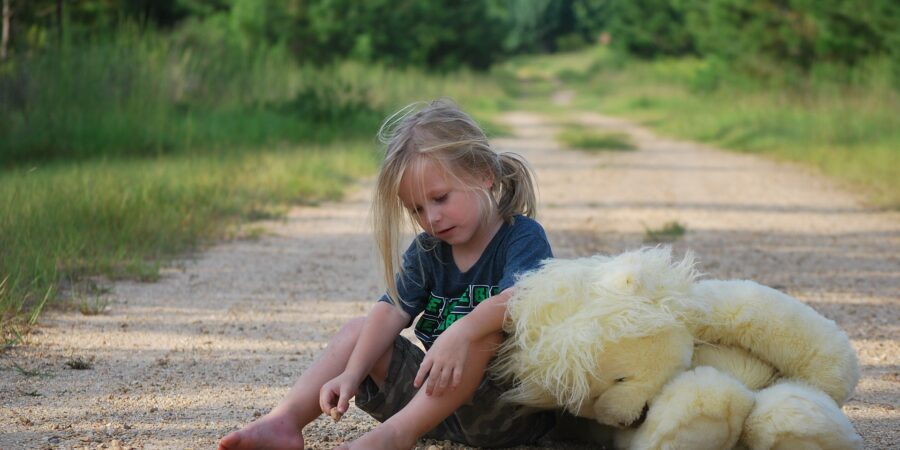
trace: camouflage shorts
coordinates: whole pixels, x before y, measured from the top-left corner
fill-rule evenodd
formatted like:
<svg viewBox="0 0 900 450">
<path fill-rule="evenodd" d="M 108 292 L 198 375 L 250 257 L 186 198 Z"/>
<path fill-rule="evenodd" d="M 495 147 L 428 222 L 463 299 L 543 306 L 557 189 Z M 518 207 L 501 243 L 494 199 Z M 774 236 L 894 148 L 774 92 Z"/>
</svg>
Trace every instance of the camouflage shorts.
<svg viewBox="0 0 900 450">
<path fill-rule="evenodd" d="M 536 442 L 556 424 L 554 412 L 536 411 L 499 401 L 503 388 L 486 377 L 478 387 L 471 400 L 456 411 L 423 437 L 432 439 L 449 440 L 477 447 L 507 447 Z M 387 376 L 382 390 L 369 376 L 362 382 L 356 397 L 356 405 L 377 420 L 383 422 L 399 411 L 414 397 L 418 390 L 412 385 L 425 353 L 403 336 L 398 336 L 395 341 Z"/>
</svg>

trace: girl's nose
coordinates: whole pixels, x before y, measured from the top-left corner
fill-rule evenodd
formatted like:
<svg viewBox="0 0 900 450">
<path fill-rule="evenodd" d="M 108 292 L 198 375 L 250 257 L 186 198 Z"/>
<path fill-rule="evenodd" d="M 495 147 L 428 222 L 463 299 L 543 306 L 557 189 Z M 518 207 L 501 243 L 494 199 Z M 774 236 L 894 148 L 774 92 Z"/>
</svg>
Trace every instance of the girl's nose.
<svg viewBox="0 0 900 450">
<path fill-rule="evenodd" d="M 427 209 L 427 217 L 429 224 L 435 224 L 441 219 L 441 215 L 439 209 L 440 208 L 436 208 L 432 207 Z"/>
</svg>

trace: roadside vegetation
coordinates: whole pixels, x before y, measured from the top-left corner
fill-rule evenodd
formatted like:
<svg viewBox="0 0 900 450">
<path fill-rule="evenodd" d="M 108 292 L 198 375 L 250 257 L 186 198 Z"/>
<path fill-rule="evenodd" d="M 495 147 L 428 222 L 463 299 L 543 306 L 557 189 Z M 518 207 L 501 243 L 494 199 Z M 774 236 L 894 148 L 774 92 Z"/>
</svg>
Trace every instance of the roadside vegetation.
<svg viewBox="0 0 900 450">
<path fill-rule="evenodd" d="M 569 54 L 516 59 L 502 66 L 502 78 L 530 86 L 544 86 L 547 90 L 535 89 L 521 97 L 521 107 L 536 108 L 558 115 L 565 122 L 568 111 L 587 110 L 633 119 L 662 133 L 714 144 L 725 149 L 759 154 L 812 167 L 862 193 L 873 206 L 900 210 L 900 96 L 893 82 L 890 60 L 874 59 L 854 69 L 822 68 L 806 77 L 794 78 L 788 73 L 761 79 L 735 71 L 713 60 L 696 58 L 660 58 L 650 61 L 624 59 L 609 48 L 600 46 Z M 559 136 L 572 147 L 588 147 L 596 132 L 571 125 Z M 574 90 L 573 103 L 562 107 L 549 104 L 550 93 L 558 89 Z"/>
<path fill-rule="evenodd" d="M 575 149 L 587 151 L 626 151 L 636 149 L 635 145 L 631 136 L 623 132 L 613 132 L 600 130 L 590 127 L 575 125 L 569 125 L 562 131 L 557 134 L 556 139 L 568 147 Z"/>
<path fill-rule="evenodd" d="M 644 243 L 648 244 L 671 243 L 681 238 L 687 231 L 686 227 L 677 221 L 670 221 L 658 228 L 650 228 L 645 226 L 645 233 L 643 241 Z"/>
</svg>

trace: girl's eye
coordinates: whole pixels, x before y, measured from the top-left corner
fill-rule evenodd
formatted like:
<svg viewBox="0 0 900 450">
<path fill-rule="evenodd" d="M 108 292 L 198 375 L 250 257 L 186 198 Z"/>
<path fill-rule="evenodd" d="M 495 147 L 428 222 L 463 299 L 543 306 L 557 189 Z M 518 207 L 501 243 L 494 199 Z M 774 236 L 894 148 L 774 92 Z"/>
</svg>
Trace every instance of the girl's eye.
<svg viewBox="0 0 900 450">
<path fill-rule="evenodd" d="M 444 194 L 434 198 L 435 201 L 439 203 L 443 202 L 447 199 L 449 194 L 446 193 Z"/>
</svg>

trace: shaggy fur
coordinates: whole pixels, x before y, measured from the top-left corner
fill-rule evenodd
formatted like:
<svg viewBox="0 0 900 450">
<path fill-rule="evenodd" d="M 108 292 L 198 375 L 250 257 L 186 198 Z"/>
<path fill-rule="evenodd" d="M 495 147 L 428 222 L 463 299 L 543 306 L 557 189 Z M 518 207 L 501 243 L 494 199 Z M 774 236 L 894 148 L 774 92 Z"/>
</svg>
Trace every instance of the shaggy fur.
<svg viewBox="0 0 900 450">
<path fill-rule="evenodd" d="M 730 375 L 740 381 L 750 389 L 759 390 L 774 383 L 778 377 L 778 372 L 769 364 L 765 363 L 748 352 L 740 348 L 704 343 L 697 343 L 694 348 L 694 352 L 691 365 L 695 367 L 706 366 L 714 367 Z"/>
<path fill-rule="evenodd" d="M 632 437 L 627 447 L 634 448 L 664 448 L 702 450 L 707 449 L 726 449 L 734 447 L 741 435 L 745 421 L 754 405 L 754 394 L 738 381 L 710 367 L 699 367 L 693 370 L 682 373 L 665 386 L 660 395 L 654 399 L 645 422 Z M 618 442 L 623 447 L 624 442 Z"/>
<path fill-rule="evenodd" d="M 862 448 L 864 443 L 833 399 L 817 389 L 794 382 L 782 382 L 757 393 L 754 410 L 745 423 L 743 440 L 750 449 L 769 449 L 796 450 L 812 449 L 833 450 Z"/>
<path fill-rule="evenodd" d="M 690 364 L 690 351 L 679 350 L 690 337 L 675 313 L 690 309 L 680 303 L 686 299 L 696 275 L 690 255 L 673 266 L 668 249 L 645 249 L 610 258 L 598 256 L 573 260 L 549 260 L 538 270 L 517 280 L 516 292 L 507 309 L 510 336 L 500 350 L 492 372 L 502 379 L 516 379 L 516 387 L 506 394 L 507 400 L 538 407 L 565 406 L 574 413 L 590 414 L 591 395 L 623 378 L 633 384 L 647 384 L 648 380 L 636 380 L 631 368 L 622 373 L 599 369 L 610 365 L 597 357 L 609 354 L 607 345 L 622 346 L 626 340 L 637 354 L 644 352 L 651 372 L 678 373 Z M 661 334 L 671 337 L 671 342 L 660 343 L 649 353 L 648 342 L 643 346 L 634 345 L 634 340 Z M 621 413 L 617 416 L 637 418 L 644 405 L 643 401 L 636 412 Z M 651 382 L 655 392 L 668 380 L 663 379 Z"/>
<path fill-rule="evenodd" d="M 858 381 L 858 365 L 856 355 L 847 336 L 834 322 L 823 317 L 810 307 L 778 291 L 750 281 L 733 281 L 703 280 L 694 286 L 691 296 L 703 302 L 703 308 L 682 316 L 688 318 L 686 324 L 698 339 L 707 342 L 739 347 L 777 368 L 784 377 L 801 380 L 826 392 L 840 405 L 850 396 Z"/>
<path fill-rule="evenodd" d="M 562 406 L 574 414 L 622 429 L 631 426 L 649 406 L 647 420 L 638 427 L 618 433 L 617 442 L 630 448 L 732 448 L 738 439 L 755 449 L 810 445 L 825 439 L 842 448 L 858 448 L 860 440 L 838 407 L 852 392 L 858 380 L 858 363 L 848 338 L 836 325 L 802 303 L 775 290 L 747 281 L 697 281 L 691 254 L 674 263 L 668 248 L 652 248 L 625 253 L 618 256 L 546 261 L 541 268 L 521 278 L 508 305 L 507 337 L 491 370 L 498 377 L 514 384 L 505 399 L 531 406 L 553 408 Z"/>
</svg>

